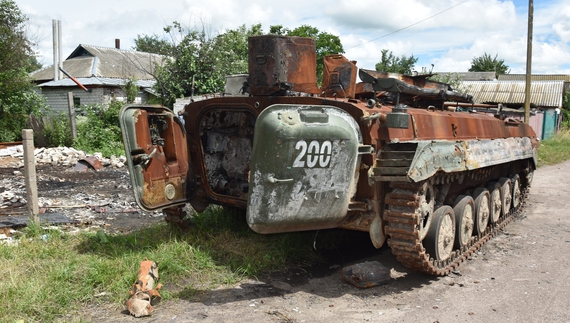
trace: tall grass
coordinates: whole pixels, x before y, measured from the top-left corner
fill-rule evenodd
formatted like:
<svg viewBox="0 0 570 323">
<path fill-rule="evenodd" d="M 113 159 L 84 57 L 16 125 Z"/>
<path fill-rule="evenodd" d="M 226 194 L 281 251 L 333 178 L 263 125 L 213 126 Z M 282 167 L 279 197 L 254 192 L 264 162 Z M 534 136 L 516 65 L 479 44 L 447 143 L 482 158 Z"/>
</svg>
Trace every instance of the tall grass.
<svg viewBox="0 0 570 323">
<path fill-rule="evenodd" d="M 541 142 L 538 151 L 538 162 L 539 166 L 556 164 L 566 160 L 570 159 L 570 129 L 566 129 L 561 131 L 554 136 L 548 139 Z"/>
</svg>

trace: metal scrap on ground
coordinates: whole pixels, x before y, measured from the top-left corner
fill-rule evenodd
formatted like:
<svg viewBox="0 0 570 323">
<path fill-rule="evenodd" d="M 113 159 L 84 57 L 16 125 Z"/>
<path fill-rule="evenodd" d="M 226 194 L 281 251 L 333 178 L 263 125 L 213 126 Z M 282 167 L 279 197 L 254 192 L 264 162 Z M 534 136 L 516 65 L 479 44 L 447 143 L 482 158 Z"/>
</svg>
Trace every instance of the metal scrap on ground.
<svg viewBox="0 0 570 323">
<path fill-rule="evenodd" d="M 367 288 L 375 286 L 387 284 L 391 280 L 390 270 L 377 261 L 368 261 L 344 267 L 341 272 L 342 279 L 347 282 L 359 288 Z"/>
</svg>

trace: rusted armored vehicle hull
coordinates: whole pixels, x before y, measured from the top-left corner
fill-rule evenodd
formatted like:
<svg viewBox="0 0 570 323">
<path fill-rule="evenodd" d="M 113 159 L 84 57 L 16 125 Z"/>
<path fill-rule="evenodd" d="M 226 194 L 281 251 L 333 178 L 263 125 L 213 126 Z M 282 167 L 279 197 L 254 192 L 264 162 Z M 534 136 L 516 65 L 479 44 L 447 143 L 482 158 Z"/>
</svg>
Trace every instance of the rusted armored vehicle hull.
<svg viewBox="0 0 570 323">
<path fill-rule="evenodd" d="M 250 37 L 249 82 L 243 86 L 250 96 L 212 98 L 187 105 L 180 117 L 161 106 L 125 106 L 121 112 L 121 123 L 135 195 L 140 206 L 147 210 L 164 209 L 168 220 L 178 222 L 184 215 L 180 206 L 188 202 L 198 211 L 204 210 L 210 203 L 246 209 L 248 225 L 258 233 L 269 233 L 332 228 L 338 227 L 369 232 L 373 244 L 379 249 L 386 241 L 399 261 L 407 267 L 434 275 L 446 274 L 477 249 L 517 214 L 524 202 L 536 163 L 537 139 L 531 128 L 523 123 L 473 111 L 461 111 L 455 106 L 467 106 L 471 98 L 451 90 L 447 84 L 430 81 L 424 76 L 415 77 L 360 70 L 361 83 L 356 82 L 357 67 L 339 54 L 326 57 L 323 84 L 319 89 L 315 83 L 314 44 L 310 39 L 278 36 Z"/>
</svg>

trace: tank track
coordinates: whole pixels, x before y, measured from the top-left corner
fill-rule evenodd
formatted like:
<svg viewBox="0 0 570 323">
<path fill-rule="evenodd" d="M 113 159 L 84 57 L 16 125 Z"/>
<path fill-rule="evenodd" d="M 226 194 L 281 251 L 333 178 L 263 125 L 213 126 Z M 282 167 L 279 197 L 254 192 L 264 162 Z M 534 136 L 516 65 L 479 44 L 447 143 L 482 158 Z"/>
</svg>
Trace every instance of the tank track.
<svg viewBox="0 0 570 323">
<path fill-rule="evenodd" d="M 386 224 L 385 231 L 389 237 L 388 244 L 396 258 L 402 265 L 413 270 L 437 276 L 443 276 L 448 274 L 479 249 L 517 216 L 521 213 L 527 198 L 529 189 L 528 185 L 521 187 L 521 202 L 518 208 L 512 208 L 507 215 L 502 215 L 496 223 L 488 225 L 485 231 L 478 235 L 472 236 L 469 242 L 461 248 L 453 251 L 450 257 L 443 261 L 436 260 L 428 254 L 420 240 L 418 226 L 420 222 L 417 210 L 420 206 L 423 183 L 393 182 L 389 186 L 393 189 L 387 194 L 386 201 L 387 208 L 384 218 Z"/>
</svg>

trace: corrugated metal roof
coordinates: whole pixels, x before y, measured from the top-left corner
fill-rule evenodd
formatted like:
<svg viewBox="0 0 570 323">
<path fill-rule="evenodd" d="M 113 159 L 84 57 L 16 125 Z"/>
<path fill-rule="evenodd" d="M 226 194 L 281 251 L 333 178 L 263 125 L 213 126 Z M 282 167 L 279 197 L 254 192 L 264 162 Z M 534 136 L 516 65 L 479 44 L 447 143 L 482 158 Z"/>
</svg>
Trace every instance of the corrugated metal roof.
<svg viewBox="0 0 570 323">
<path fill-rule="evenodd" d="M 451 74 L 453 80 L 456 77 L 463 81 L 491 81 L 495 79 L 495 72 L 435 72 L 432 74 L 436 74 L 442 76 L 442 77 Z"/>
<path fill-rule="evenodd" d="M 494 81 L 490 82 L 480 81 L 463 81 L 459 87 L 459 90 L 464 91 L 473 96 L 474 103 L 493 103 L 516 104 L 524 104 L 525 98 L 525 82 L 521 81 Z M 561 107 L 563 97 L 564 81 L 533 81 L 531 84 L 531 103 L 543 107 Z"/>
<path fill-rule="evenodd" d="M 161 55 L 135 51 L 86 45 L 80 44 L 73 52 L 63 63 L 63 69 L 76 78 L 86 78 L 94 76 L 98 77 L 126 79 L 133 78 L 141 80 L 150 80 L 154 78 L 149 72 L 154 70 L 155 66 L 163 64 L 165 57 Z M 53 80 L 53 66 L 49 66 L 31 74 L 32 78 L 38 81 Z"/>
<path fill-rule="evenodd" d="M 531 74 L 531 81 L 559 81 L 561 80 L 566 82 L 570 82 L 570 75 L 556 74 Z M 498 76 L 498 81 L 526 81 L 526 74 L 503 74 Z"/>
<path fill-rule="evenodd" d="M 86 78 L 80 77 L 81 78 L 76 78 L 82 85 L 86 86 L 93 85 L 97 85 L 114 86 L 119 87 L 124 85 L 125 80 L 123 79 L 112 78 L 96 77 L 90 77 Z M 40 84 L 39 87 L 64 87 L 77 86 L 75 82 L 70 79 L 66 78 L 61 80 L 56 81 L 52 81 Z M 136 82 L 137 86 L 144 89 L 150 88 L 157 82 L 154 80 L 137 80 Z"/>
</svg>

